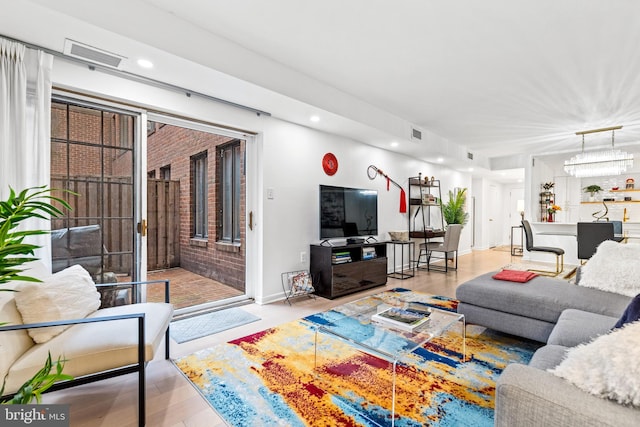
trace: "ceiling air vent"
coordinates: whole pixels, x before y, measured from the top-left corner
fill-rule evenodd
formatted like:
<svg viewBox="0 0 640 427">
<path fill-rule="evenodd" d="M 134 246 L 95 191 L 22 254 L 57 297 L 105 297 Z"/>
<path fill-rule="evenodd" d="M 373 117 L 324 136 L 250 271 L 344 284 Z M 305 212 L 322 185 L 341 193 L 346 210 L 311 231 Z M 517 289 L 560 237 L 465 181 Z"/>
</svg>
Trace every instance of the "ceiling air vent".
<svg viewBox="0 0 640 427">
<path fill-rule="evenodd" d="M 468 159 L 473 160 L 473 153 L 469 152 L 467 154 Z"/>
<path fill-rule="evenodd" d="M 419 129 L 412 128 L 412 139 L 417 140 L 422 140 L 422 131 L 418 130 Z"/>
<path fill-rule="evenodd" d="M 70 56 L 84 60 L 113 68 L 118 68 L 122 60 L 127 58 L 94 47 L 68 39 L 65 39 L 64 53 Z"/>
</svg>

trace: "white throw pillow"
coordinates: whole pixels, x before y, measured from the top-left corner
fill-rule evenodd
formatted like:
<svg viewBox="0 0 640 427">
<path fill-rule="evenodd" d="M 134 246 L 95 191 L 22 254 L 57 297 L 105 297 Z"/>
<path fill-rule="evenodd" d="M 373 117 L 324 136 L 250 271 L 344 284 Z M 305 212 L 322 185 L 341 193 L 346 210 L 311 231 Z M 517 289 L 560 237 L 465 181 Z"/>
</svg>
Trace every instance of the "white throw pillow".
<svg viewBox="0 0 640 427">
<path fill-rule="evenodd" d="M 97 291 L 95 284 L 87 271 L 79 265 L 74 265 L 47 278 L 41 283 L 35 283 L 23 282 L 16 288 L 15 301 L 17 308 L 21 315 L 24 324 L 83 318 L 97 310 L 100 305 L 100 295 Z M 47 341 L 64 331 L 70 326 L 57 326 L 55 327 L 37 328 L 29 329 L 28 333 L 36 343 L 42 343 Z"/>
<path fill-rule="evenodd" d="M 630 404 L 640 408 L 640 320 L 628 324 L 605 335 L 600 336 L 588 343 L 579 345 L 568 350 L 564 360 L 556 367 L 548 371 L 567 380 L 586 392 L 599 397 L 612 399 L 622 404 Z"/>
<path fill-rule="evenodd" d="M 613 241 L 604 241 L 598 247 L 596 252 L 592 257 L 581 269 L 580 279 L 578 285 L 580 286 L 599 289 L 605 291 L 612 292 L 632 297 L 640 293 L 640 248 L 640 244 L 624 244 Z"/>
</svg>

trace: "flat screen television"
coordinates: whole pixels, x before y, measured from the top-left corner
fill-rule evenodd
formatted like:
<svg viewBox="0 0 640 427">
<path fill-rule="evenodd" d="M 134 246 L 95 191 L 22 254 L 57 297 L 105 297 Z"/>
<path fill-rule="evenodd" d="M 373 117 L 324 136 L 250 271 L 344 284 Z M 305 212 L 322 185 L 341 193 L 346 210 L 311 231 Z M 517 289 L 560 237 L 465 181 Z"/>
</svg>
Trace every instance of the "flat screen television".
<svg viewBox="0 0 640 427">
<path fill-rule="evenodd" d="M 378 234 L 377 202 L 377 191 L 372 190 L 320 185 L 319 190 L 320 224 L 320 240 L 335 238 L 361 236 L 372 236 Z"/>
</svg>

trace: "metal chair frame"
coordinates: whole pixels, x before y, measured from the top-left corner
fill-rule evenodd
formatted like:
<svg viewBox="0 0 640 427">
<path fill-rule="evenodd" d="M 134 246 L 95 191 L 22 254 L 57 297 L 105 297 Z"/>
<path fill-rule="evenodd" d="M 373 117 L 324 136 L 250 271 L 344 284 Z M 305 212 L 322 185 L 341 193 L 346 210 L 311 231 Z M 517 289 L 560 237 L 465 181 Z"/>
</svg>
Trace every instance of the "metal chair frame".
<svg viewBox="0 0 640 427">
<path fill-rule="evenodd" d="M 534 246 L 533 239 L 533 233 L 530 224 L 527 220 L 522 220 L 522 225 L 524 229 L 526 248 L 528 252 L 538 252 L 551 253 L 556 256 L 556 266 L 555 271 L 536 269 L 529 269 L 527 270 L 550 276 L 556 276 L 562 272 L 564 268 L 564 251 L 562 248 L 542 246 Z"/>
</svg>

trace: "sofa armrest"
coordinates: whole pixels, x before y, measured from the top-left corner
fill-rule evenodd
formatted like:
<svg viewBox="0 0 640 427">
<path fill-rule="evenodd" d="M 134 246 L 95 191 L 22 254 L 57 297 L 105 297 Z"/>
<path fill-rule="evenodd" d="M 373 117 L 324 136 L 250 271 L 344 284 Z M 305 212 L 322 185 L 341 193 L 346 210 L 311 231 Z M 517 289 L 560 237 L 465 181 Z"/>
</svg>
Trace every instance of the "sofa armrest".
<svg viewBox="0 0 640 427">
<path fill-rule="evenodd" d="M 27 324 L 10 325 L 0 327 L 0 332 L 16 330 L 21 330 L 57 326 L 62 326 L 92 323 L 114 321 L 128 319 L 138 319 L 138 364 L 144 364 L 145 358 L 145 327 L 145 313 L 132 313 L 128 314 L 116 315 L 91 318 L 69 319 L 47 322 L 43 322 Z"/>
<path fill-rule="evenodd" d="M 136 368 L 132 370 L 127 370 L 127 372 L 133 372 L 138 371 L 142 382 L 144 383 L 145 345 L 145 313 L 131 313 L 127 314 L 99 317 L 62 320 L 26 324 L 10 325 L 0 327 L 0 332 L 39 328 L 54 326 L 61 326 L 83 324 L 114 321 L 129 319 L 137 319 L 138 328 L 137 333 L 137 359 Z M 81 384 L 87 382 L 82 379 L 71 379 L 54 384 L 49 391 L 53 391 L 66 388 L 77 383 Z"/>
<path fill-rule="evenodd" d="M 16 330 L 20 330 L 38 328 L 56 326 L 63 326 L 87 323 L 91 323 L 138 318 L 139 320 L 139 324 L 144 325 L 145 313 L 132 313 L 128 314 L 110 316 L 91 318 L 67 319 L 48 322 L 43 322 L 27 324 L 22 324 L 3 326 L 0 327 L 0 332 Z"/>
<path fill-rule="evenodd" d="M 522 427 L 561 426 L 591 427 L 612 426 L 618 427 L 629 426 L 637 426 L 640 418 L 640 409 L 624 406 L 614 401 L 594 396 L 576 387 L 567 381 L 552 374 L 529 366 L 518 364 L 510 364 L 503 372 L 497 381 L 496 390 L 495 427 L 517 426 Z"/>
</svg>

